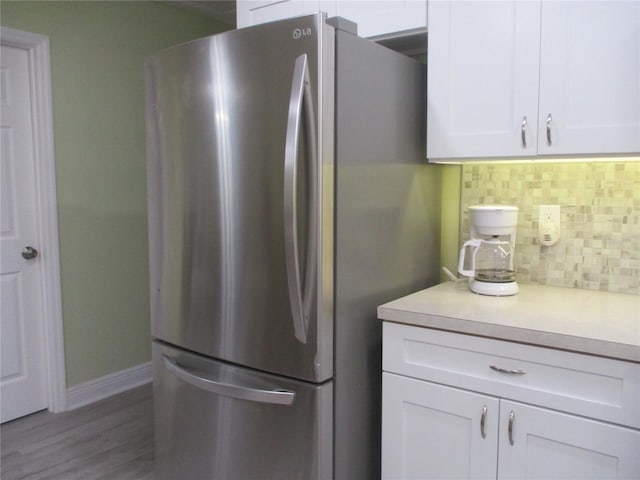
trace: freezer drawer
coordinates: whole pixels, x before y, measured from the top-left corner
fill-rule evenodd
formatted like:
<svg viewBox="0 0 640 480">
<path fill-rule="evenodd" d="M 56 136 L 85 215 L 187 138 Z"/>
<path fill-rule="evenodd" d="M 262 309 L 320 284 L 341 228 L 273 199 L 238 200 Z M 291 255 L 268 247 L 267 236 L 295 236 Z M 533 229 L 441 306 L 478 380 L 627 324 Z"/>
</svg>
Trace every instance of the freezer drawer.
<svg viewBox="0 0 640 480">
<path fill-rule="evenodd" d="M 156 480 L 173 480 L 186 477 L 191 480 L 236 479 L 327 479 L 332 477 L 332 382 L 316 385 L 262 373 L 220 362 L 159 343 L 153 342 L 154 411 L 156 444 Z"/>
</svg>

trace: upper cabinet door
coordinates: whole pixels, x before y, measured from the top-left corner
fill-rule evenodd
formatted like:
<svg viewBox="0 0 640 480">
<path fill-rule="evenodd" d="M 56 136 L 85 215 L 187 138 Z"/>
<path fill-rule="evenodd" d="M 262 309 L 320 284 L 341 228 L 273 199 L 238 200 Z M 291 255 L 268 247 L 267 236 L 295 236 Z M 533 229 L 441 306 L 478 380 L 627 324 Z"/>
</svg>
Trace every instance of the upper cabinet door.
<svg viewBox="0 0 640 480">
<path fill-rule="evenodd" d="M 263 23 L 314 13 L 321 11 L 327 13 L 329 17 L 335 15 L 335 0 L 238 0 L 236 6 L 237 29 Z"/>
<path fill-rule="evenodd" d="M 395 33 L 427 28 L 427 1 L 405 0 L 377 0 L 364 2 L 360 0 L 338 0 L 336 4 L 337 14 L 358 24 L 358 35 L 362 37 L 373 37 L 381 35 L 391 35 Z"/>
<path fill-rule="evenodd" d="M 435 1 L 428 2 L 428 101 L 427 146 L 429 158 L 498 157 L 529 156 L 536 154 L 540 28 L 540 3 L 517 1 Z"/>
<path fill-rule="evenodd" d="M 429 3 L 428 110 L 428 157 L 432 159 L 485 157 L 490 158 L 547 155 L 640 153 L 640 0 L 548 1 L 454 1 L 434 0 Z"/>
<path fill-rule="evenodd" d="M 640 0 L 625 1 L 555 2 L 542 2 L 542 17 L 538 154 L 583 154 L 640 152 Z"/>
<path fill-rule="evenodd" d="M 362 37 L 390 36 L 418 29 L 425 30 L 427 22 L 427 0 L 281 0 L 238 0 L 236 9 L 237 23 L 238 28 L 321 11 L 326 13 L 330 17 L 338 15 L 358 24 L 358 35 Z"/>
</svg>

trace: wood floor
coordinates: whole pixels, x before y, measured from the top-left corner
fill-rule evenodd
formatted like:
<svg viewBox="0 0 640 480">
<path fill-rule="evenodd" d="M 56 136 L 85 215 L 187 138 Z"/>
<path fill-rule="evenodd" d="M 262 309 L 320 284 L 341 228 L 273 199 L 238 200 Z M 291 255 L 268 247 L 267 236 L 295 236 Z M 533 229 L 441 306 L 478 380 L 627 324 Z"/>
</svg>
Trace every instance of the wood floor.
<svg viewBox="0 0 640 480">
<path fill-rule="evenodd" d="M 16 480 L 20 479 L 37 480 L 152 480 L 153 465 L 152 387 L 148 384 L 70 412 L 55 414 L 43 411 L 0 425 L 0 447 L 1 451 L 0 476 L 1 480 Z"/>
</svg>

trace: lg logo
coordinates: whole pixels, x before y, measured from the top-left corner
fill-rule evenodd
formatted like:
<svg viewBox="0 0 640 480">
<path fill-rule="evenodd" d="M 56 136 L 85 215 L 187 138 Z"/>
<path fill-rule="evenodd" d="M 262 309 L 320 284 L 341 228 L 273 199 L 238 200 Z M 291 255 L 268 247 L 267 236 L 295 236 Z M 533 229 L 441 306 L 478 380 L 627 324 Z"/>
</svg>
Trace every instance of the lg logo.
<svg viewBox="0 0 640 480">
<path fill-rule="evenodd" d="M 295 30 L 294 28 L 292 35 L 295 40 L 299 39 L 302 37 L 312 36 L 312 32 L 311 28 L 296 28 Z"/>
</svg>

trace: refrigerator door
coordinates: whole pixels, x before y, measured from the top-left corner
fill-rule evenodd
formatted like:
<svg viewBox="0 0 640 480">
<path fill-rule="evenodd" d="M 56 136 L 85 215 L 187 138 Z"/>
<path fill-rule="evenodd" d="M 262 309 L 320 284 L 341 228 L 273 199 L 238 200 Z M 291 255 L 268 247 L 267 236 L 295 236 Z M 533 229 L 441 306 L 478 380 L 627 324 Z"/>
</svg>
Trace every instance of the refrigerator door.
<svg viewBox="0 0 640 480">
<path fill-rule="evenodd" d="M 318 166 L 324 158 L 319 133 L 324 106 L 333 102 L 325 97 L 327 83 L 319 67 L 327 63 L 321 57 L 333 55 L 331 29 L 320 14 L 225 33 L 181 45 L 150 57 L 146 63 L 147 111 L 147 140 L 152 336 L 189 350 L 234 363 L 319 383 L 332 377 L 333 327 L 331 313 L 331 262 L 322 267 L 322 238 L 331 238 L 331 220 L 321 223 L 326 202 L 321 201 L 323 185 L 332 182 Z"/>
<path fill-rule="evenodd" d="M 156 440 L 156 480 L 174 480 L 180 478 L 196 480 L 261 479 L 326 479 L 332 477 L 332 381 L 317 385 L 261 373 L 219 362 L 154 342 L 153 347 L 155 432 Z"/>
</svg>

